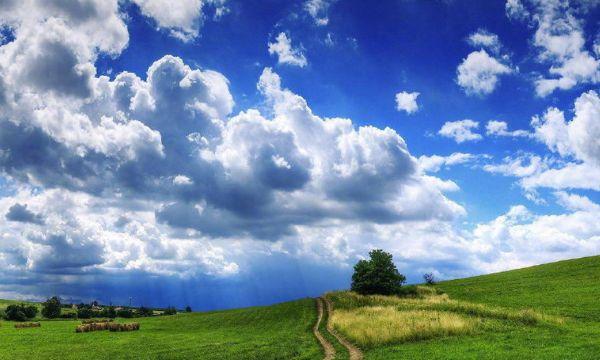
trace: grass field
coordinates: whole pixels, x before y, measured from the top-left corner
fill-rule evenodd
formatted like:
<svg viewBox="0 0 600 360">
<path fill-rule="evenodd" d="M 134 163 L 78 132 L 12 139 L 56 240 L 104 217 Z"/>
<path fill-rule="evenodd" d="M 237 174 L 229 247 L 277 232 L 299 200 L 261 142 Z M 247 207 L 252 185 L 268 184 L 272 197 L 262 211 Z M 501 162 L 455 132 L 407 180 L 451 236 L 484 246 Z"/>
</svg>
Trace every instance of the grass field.
<svg viewBox="0 0 600 360">
<path fill-rule="evenodd" d="M 141 330 L 136 332 L 112 333 L 105 331 L 86 333 L 75 333 L 75 327 L 78 321 L 42 321 L 42 328 L 16 330 L 12 323 L 3 321 L 0 327 L 0 359 L 318 359 L 322 358 L 320 346 L 310 331 L 316 319 L 314 299 L 305 299 L 271 306 L 204 313 L 196 313 L 127 320 L 141 322 Z"/>
</svg>

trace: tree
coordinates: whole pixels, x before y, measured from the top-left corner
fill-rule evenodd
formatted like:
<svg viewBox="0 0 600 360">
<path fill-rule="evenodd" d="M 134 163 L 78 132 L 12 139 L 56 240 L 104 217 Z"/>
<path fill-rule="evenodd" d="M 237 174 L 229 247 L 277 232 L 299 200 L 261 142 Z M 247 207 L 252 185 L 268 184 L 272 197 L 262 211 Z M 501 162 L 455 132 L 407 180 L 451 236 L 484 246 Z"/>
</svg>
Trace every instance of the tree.
<svg viewBox="0 0 600 360">
<path fill-rule="evenodd" d="M 370 260 L 360 260 L 354 267 L 354 273 L 352 277 L 352 281 L 351 290 L 364 295 L 376 294 L 387 295 L 397 294 L 400 290 L 401 286 L 406 280 L 405 276 L 399 273 L 392 259 L 392 255 L 380 249 L 376 249 L 369 252 Z"/>
<path fill-rule="evenodd" d="M 433 273 L 425 273 L 423 276 L 424 279 L 426 284 L 429 285 L 434 285 L 436 281 Z"/>
<path fill-rule="evenodd" d="M 187 307 L 186 305 L 185 312 L 189 313 L 192 312 L 192 308 L 188 305 Z"/>
<path fill-rule="evenodd" d="M 54 296 L 42 304 L 42 315 L 47 318 L 51 319 L 60 317 L 61 311 L 61 304 L 60 299 L 56 296 Z"/>
</svg>

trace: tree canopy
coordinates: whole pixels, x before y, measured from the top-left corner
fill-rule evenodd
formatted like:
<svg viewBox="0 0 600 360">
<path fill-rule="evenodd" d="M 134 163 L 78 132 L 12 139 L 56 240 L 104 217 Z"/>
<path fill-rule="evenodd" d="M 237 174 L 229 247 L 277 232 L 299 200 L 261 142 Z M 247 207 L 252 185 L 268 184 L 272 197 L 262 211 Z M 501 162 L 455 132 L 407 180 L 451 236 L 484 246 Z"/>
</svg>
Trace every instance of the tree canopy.
<svg viewBox="0 0 600 360">
<path fill-rule="evenodd" d="M 360 260 L 354 267 L 354 273 L 352 277 L 352 281 L 351 290 L 364 295 L 378 294 L 383 295 L 390 295 L 397 294 L 400 290 L 401 286 L 406 280 L 405 276 L 400 274 L 393 261 L 392 255 L 380 249 L 376 249 L 369 252 L 370 260 Z"/>
</svg>

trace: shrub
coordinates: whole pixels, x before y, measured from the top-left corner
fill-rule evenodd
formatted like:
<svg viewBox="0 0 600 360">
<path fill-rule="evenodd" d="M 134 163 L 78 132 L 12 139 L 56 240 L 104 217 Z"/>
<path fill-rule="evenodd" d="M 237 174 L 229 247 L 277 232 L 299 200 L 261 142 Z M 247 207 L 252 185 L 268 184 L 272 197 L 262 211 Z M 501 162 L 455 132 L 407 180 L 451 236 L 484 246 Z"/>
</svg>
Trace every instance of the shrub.
<svg viewBox="0 0 600 360">
<path fill-rule="evenodd" d="M 185 311 L 185 312 L 189 313 L 192 312 L 192 308 L 190 306 L 186 306 Z"/>
<path fill-rule="evenodd" d="M 375 294 L 388 295 L 397 294 L 400 290 L 401 286 L 406 280 L 405 276 L 399 273 L 392 259 L 392 255 L 380 249 L 370 251 L 370 260 L 360 260 L 354 267 L 354 273 L 352 277 L 352 290 L 360 294 L 366 295 Z"/>
<path fill-rule="evenodd" d="M 120 309 L 116 312 L 117 316 L 117 317 L 126 318 L 132 318 L 134 314 L 133 314 L 132 310 L 128 309 Z"/>
<path fill-rule="evenodd" d="M 425 273 L 423 276 L 424 280 L 427 285 L 434 285 L 436 282 L 435 278 L 433 273 Z"/>
<path fill-rule="evenodd" d="M 177 314 L 177 309 L 173 307 L 167 307 L 163 312 L 164 315 L 173 315 Z"/>
<path fill-rule="evenodd" d="M 61 303 L 59 298 L 55 296 L 54 296 L 42 304 L 42 315 L 45 317 L 50 319 L 59 317 L 61 313 Z"/>
<path fill-rule="evenodd" d="M 137 311 L 138 316 L 144 317 L 151 316 L 154 314 L 152 309 L 142 306 Z"/>
<path fill-rule="evenodd" d="M 77 310 L 77 317 L 81 319 L 89 319 L 95 317 L 97 312 L 94 311 L 90 308 L 81 308 Z"/>
<path fill-rule="evenodd" d="M 78 318 L 77 313 L 76 313 L 70 312 L 72 313 L 62 313 L 60 316 L 61 319 L 76 319 Z"/>
<path fill-rule="evenodd" d="M 114 306 L 110 306 L 104 308 L 101 313 L 103 317 L 110 318 L 112 319 L 118 316 L 115 310 Z"/>
<path fill-rule="evenodd" d="M 6 320 L 17 321 L 25 321 L 34 318 L 37 314 L 38 310 L 36 306 L 22 304 L 18 305 L 14 304 L 8 306 L 5 311 L 4 317 Z"/>
</svg>

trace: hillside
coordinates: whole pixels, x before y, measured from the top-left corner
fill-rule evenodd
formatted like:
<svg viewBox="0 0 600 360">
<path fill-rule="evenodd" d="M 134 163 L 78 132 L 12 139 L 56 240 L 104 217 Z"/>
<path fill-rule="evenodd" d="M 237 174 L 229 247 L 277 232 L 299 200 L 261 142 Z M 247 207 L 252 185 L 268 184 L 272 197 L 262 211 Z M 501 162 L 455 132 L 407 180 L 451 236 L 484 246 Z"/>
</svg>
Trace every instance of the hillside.
<svg viewBox="0 0 600 360">
<path fill-rule="evenodd" d="M 600 298 L 600 256 L 596 256 L 551 263 L 493 274 L 443 282 L 437 285 L 453 298 L 495 305 L 520 308 L 531 307 L 550 313 L 565 315 L 578 318 L 600 321 L 600 307 L 598 302 Z"/>
<path fill-rule="evenodd" d="M 447 336 L 434 339 L 379 347 L 370 350 L 365 354 L 368 359 L 489 359 L 508 358 L 531 359 L 597 359 L 600 351 L 600 307 L 597 302 L 600 297 L 600 256 L 595 256 L 552 263 L 499 273 L 443 282 L 436 287 L 444 291 L 453 299 L 511 309 L 532 309 L 538 312 L 564 317 L 564 324 L 541 324 L 534 326 L 525 326 L 507 323 L 464 336 Z"/>
</svg>

